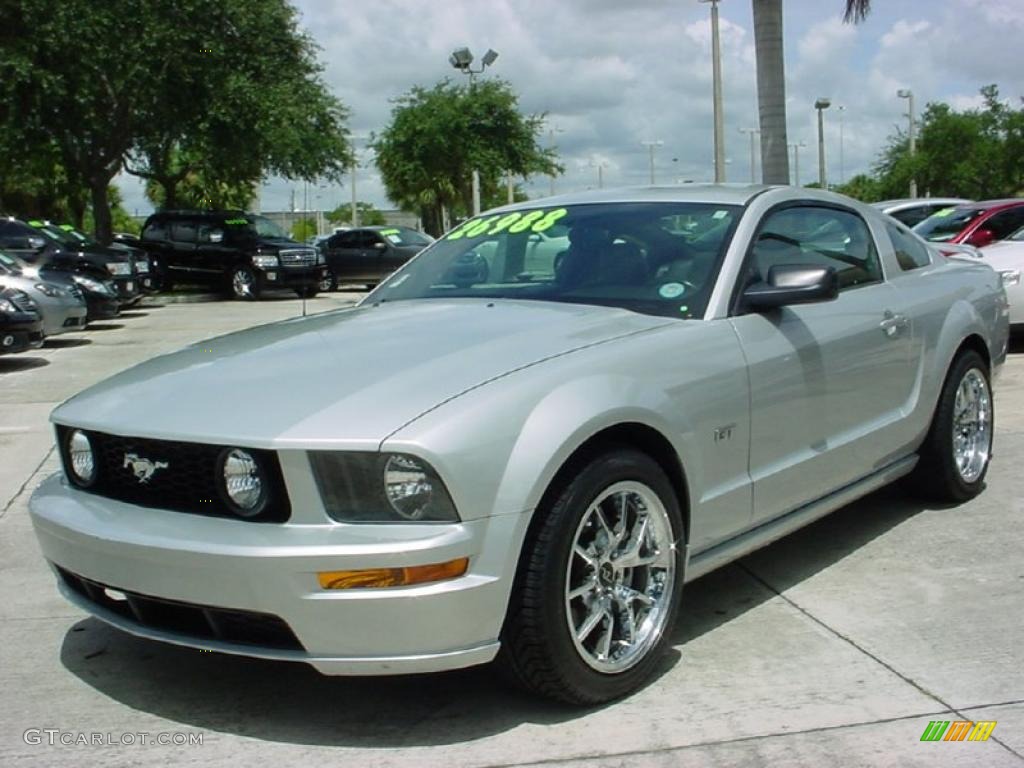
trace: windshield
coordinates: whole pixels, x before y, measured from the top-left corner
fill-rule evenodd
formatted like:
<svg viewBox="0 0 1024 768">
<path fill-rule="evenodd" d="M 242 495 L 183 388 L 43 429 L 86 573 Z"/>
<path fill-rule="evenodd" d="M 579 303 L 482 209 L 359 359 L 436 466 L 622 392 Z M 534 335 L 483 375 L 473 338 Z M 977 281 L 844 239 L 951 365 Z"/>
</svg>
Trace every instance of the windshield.
<svg viewBox="0 0 1024 768">
<path fill-rule="evenodd" d="M 93 240 L 83 233 L 77 230 L 69 224 L 59 225 L 59 229 L 79 243 L 83 245 L 88 245 L 95 244 Z"/>
<path fill-rule="evenodd" d="M 403 228 L 384 228 L 379 230 L 379 234 L 391 243 L 398 246 L 415 246 L 424 247 L 430 244 L 433 240 L 427 236 L 415 230 Z"/>
<path fill-rule="evenodd" d="M 0 252 L 0 271 L 8 274 L 17 275 L 21 274 L 22 268 L 22 262 L 14 257 L 4 253 Z"/>
<path fill-rule="evenodd" d="M 947 208 L 937 212 L 914 227 L 913 231 L 924 239 L 935 242 L 944 242 L 952 239 L 977 217 L 984 213 L 984 209 L 972 208 Z"/>
<path fill-rule="evenodd" d="M 290 240 L 291 238 L 283 229 L 270 219 L 259 215 L 248 215 L 248 219 L 255 229 L 258 236 L 262 238 L 271 239 L 281 239 Z"/>
<path fill-rule="evenodd" d="M 532 209 L 478 217 L 457 227 L 399 270 L 367 297 L 366 302 L 465 297 L 551 301 L 619 307 L 642 313 L 682 318 L 703 316 L 723 255 L 742 209 L 736 206 L 695 203 L 615 203 Z"/>
<path fill-rule="evenodd" d="M 29 221 L 28 224 L 41 234 L 53 241 L 64 246 L 78 246 L 78 241 L 58 226 L 38 221 Z"/>
</svg>

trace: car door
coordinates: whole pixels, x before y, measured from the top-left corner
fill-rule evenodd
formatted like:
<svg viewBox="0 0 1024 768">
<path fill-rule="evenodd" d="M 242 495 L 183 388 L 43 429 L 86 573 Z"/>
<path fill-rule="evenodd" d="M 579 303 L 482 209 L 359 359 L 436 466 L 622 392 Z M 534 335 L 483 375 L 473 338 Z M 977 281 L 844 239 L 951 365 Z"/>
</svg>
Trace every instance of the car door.
<svg viewBox="0 0 1024 768">
<path fill-rule="evenodd" d="M 381 280 L 395 269 L 390 267 L 389 252 L 394 251 L 391 245 L 379 231 L 371 230 L 366 230 L 360 242 L 361 248 L 361 256 L 364 265 L 365 277 L 369 279 Z"/>
<path fill-rule="evenodd" d="M 171 222 L 169 228 L 169 237 L 167 246 L 170 260 L 169 267 L 172 274 L 179 280 L 198 280 L 202 278 L 202 273 L 197 262 L 196 244 L 197 234 L 197 224 L 193 219 L 181 218 Z"/>
<path fill-rule="evenodd" d="M 910 325 L 895 289 L 884 280 L 879 254 L 869 227 L 856 211 L 839 207 L 800 204 L 777 207 L 764 215 L 750 247 L 744 272 L 747 283 L 763 279 L 775 264 L 810 264 L 834 267 L 839 274 L 840 294 L 834 301 L 795 305 L 760 313 L 744 311 L 740 304 L 731 319 L 747 358 L 751 389 L 750 471 L 754 498 L 754 525 L 786 513 L 868 475 L 885 464 L 900 445 L 886 427 L 904 418 L 901 408 L 910 397 L 915 375 L 910 366 Z"/>
<path fill-rule="evenodd" d="M 337 279 L 357 279 L 363 276 L 358 273 L 360 263 L 358 243 L 361 234 L 361 230 L 351 230 L 336 234 L 327 241 L 326 254 L 326 260 L 329 267 Z"/>
</svg>

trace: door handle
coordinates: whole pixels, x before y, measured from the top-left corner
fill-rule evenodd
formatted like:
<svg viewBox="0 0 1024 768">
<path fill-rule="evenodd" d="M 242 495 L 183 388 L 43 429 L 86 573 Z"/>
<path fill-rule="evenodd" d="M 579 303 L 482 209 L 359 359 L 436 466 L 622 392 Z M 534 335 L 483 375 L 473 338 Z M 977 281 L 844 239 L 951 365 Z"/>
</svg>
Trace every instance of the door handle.
<svg viewBox="0 0 1024 768">
<path fill-rule="evenodd" d="M 908 324 L 908 320 L 906 316 L 902 314 L 892 312 L 887 310 L 884 315 L 884 319 L 878 324 L 888 338 L 895 338 Z"/>
</svg>

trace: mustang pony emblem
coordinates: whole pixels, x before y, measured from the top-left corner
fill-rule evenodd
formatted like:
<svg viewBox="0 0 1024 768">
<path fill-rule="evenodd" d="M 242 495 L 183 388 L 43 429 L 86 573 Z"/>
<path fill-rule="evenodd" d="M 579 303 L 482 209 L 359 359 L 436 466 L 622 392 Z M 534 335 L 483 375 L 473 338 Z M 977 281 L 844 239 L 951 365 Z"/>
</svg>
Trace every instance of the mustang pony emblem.
<svg viewBox="0 0 1024 768">
<path fill-rule="evenodd" d="M 159 461 L 155 462 L 149 459 L 141 457 L 134 453 L 125 453 L 123 467 L 131 467 L 134 475 L 140 484 L 147 483 L 156 471 L 168 467 L 168 463 Z"/>
</svg>

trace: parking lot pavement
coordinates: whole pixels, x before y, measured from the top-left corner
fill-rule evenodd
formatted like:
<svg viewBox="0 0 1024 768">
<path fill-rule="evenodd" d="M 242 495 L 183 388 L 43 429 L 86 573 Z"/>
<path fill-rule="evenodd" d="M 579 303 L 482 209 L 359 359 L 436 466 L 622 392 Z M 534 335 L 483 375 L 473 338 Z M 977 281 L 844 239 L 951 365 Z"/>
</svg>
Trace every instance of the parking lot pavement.
<svg viewBox="0 0 1024 768">
<path fill-rule="evenodd" d="M 305 766 L 319 761 L 352 766 L 588 766 L 771 765 L 1024 766 L 1024 619 L 1024 565 L 1020 545 L 1021 502 L 1015 473 L 1024 460 L 1024 355 L 1012 356 L 996 386 L 996 455 L 984 494 L 966 505 L 947 508 L 923 506 L 890 489 L 873 495 L 763 550 L 688 585 L 672 651 L 655 682 L 623 702 L 580 712 L 505 690 L 487 669 L 405 678 L 326 678 L 303 666 L 222 656 L 144 641 L 108 628 L 61 600 L 33 538 L 25 507 L 30 490 L 57 466 L 45 417 L 56 402 L 116 370 L 204 337 L 297 314 L 298 301 L 188 304 L 142 309 L 108 330 L 75 336 L 90 343 L 41 350 L 36 362 L 0 361 L 0 765 L 49 765 L 69 759 L 81 764 L 194 763 L 218 765 L 252 762 Z M 930 720 L 997 721 L 987 743 L 919 741 Z M 202 734 L 203 746 L 137 746 L 160 733 Z M 49 735 L 27 729 L 61 729 L 55 740 L 102 739 L 92 746 L 48 746 Z M 309 302 L 310 311 L 326 310 L 351 298 L 338 294 Z"/>
</svg>

